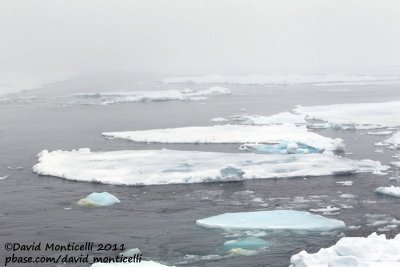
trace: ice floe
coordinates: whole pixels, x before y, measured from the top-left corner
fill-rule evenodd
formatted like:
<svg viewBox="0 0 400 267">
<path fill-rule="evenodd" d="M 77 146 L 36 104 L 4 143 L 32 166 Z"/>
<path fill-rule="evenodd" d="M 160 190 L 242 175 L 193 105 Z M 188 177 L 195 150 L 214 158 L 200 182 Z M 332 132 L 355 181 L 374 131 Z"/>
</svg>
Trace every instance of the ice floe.
<svg viewBox="0 0 400 267">
<path fill-rule="evenodd" d="M 297 231 L 295 230 L 306 231 L 330 231 L 338 229 L 345 228 L 346 226 L 344 222 L 339 220 L 328 218 L 318 215 L 312 214 L 308 212 L 291 210 L 271 210 L 267 211 L 243 212 L 231 213 L 227 213 L 199 220 L 196 221 L 196 224 L 202 227 L 208 228 L 225 229 L 249 230 L 253 229 L 264 230 L 290 230 Z"/>
<path fill-rule="evenodd" d="M 367 132 L 368 135 L 383 136 L 390 135 L 394 132 L 390 131 L 376 131 L 374 132 Z"/>
<path fill-rule="evenodd" d="M 312 254 L 304 251 L 292 256 L 290 260 L 292 267 L 342 267 L 346 266 L 379 267 L 391 267 L 400 266 L 400 234 L 393 239 L 386 239 L 386 235 L 378 235 L 374 233 L 367 237 L 343 237 L 334 245 L 328 248 L 323 248 L 316 253 Z"/>
<path fill-rule="evenodd" d="M 0 176 L 0 180 L 2 180 L 6 179 L 10 177 L 9 175 L 4 175 L 6 176 Z"/>
<path fill-rule="evenodd" d="M 152 261 L 140 261 L 142 262 L 126 263 L 95 263 L 90 266 L 92 267 L 138 267 L 175 267 L 173 266 L 165 265 Z"/>
<path fill-rule="evenodd" d="M 228 251 L 230 251 L 233 249 L 255 250 L 257 250 L 262 249 L 268 247 L 268 242 L 263 239 L 256 237 L 244 237 L 246 238 L 241 238 L 233 240 L 229 240 L 224 243 L 224 249 Z"/>
<path fill-rule="evenodd" d="M 353 185 L 353 181 L 348 180 L 346 181 L 339 181 L 335 183 L 340 184 L 346 186 L 352 186 Z"/>
<path fill-rule="evenodd" d="M 340 208 L 332 206 L 328 206 L 325 208 L 320 208 L 310 209 L 310 211 L 315 212 L 320 212 L 324 215 L 336 215 L 340 213 L 336 212 L 340 210 Z"/>
<path fill-rule="evenodd" d="M 288 123 L 295 124 L 299 124 L 299 125 L 308 123 L 307 122 L 303 115 L 296 114 L 289 112 L 283 112 L 275 114 L 269 116 L 253 115 L 247 115 L 235 116 L 235 120 L 243 121 L 244 124 L 255 125 L 264 125 L 283 124 Z"/>
<path fill-rule="evenodd" d="M 214 122 L 223 122 L 230 121 L 228 119 L 221 117 L 214 117 L 216 118 L 212 118 L 211 121 Z"/>
<path fill-rule="evenodd" d="M 395 133 L 394 135 L 387 139 L 382 142 L 385 144 L 393 145 L 393 147 L 397 147 L 400 146 L 400 132 Z"/>
<path fill-rule="evenodd" d="M 298 106 L 293 110 L 300 115 L 306 115 L 306 119 L 314 119 L 326 121 L 340 126 L 347 125 L 351 126 L 352 124 L 357 129 L 370 129 L 386 127 L 396 127 L 400 126 L 400 102 L 385 102 L 381 103 L 360 103 L 340 104 L 320 106 Z"/>
<path fill-rule="evenodd" d="M 107 192 L 97 193 L 98 192 L 94 192 L 90 194 L 85 198 L 80 199 L 77 203 L 79 206 L 96 207 L 110 206 L 121 202 L 118 198 L 111 194 Z"/>
<path fill-rule="evenodd" d="M 247 179 L 277 178 L 311 176 L 336 175 L 336 174 L 374 172 L 388 169 L 389 168 L 375 161 L 367 160 L 358 161 L 332 155 L 320 154 L 294 155 L 272 155 L 241 153 L 219 153 L 213 152 L 162 150 L 141 150 L 98 152 L 91 152 L 86 149 L 82 150 L 64 151 L 59 150 L 51 152 L 45 150 L 38 154 L 38 163 L 33 167 L 33 171 L 42 175 L 50 175 L 72 180 L 110 184 L 131 185 L 138 185 L 192 183 L 223 181 L 231 181 Z"/>
<path fill-rule="evenodd" d="M 177 90 L 151 91 L 110 92 L 94 93 L 87 93 L 75 94 L 74 97 L 89 99 L 101 99 L 101 104 L 106 105 L 118 103 L 142 102 L 155 101 L 185 101 L 205 100 L 209 96 L 226 95 L 231 94 L 231 90 L 228 88 L 216 86 L 208 89 L 202 90 L 193 90 L 189 89 Z"/>
<path fill-rule="evenodd" d="M 262 85 L 297 84 L 320 84 L 325 86 L 332 84 L 337 85 L 353 83 L 354 84 L 362 83 L 362 84 L 386 82 L 389 81 L 396 81 L 400 80 L 400 76 L 390 75 L 368 75 L 346 74 L 279 74 L 265 74 L 235 75 L 223 75 L 213 74 L 202 76 L 190 76 L 172 77 L 162 80 L 166 83 L 173 84 L 187 84 L 191 83 L 198 84 L 227 84 L 250 85 Z"/>
<path fill-rule="evenodd" d="M 344 142 L 340 139 L 334 139 L 322 136 L 316 133 L 311 132 L 304 126 L 285 125 L 262 126 L 240 125 L 221 125 L 198 127 L 189 127 L 145 130 L 139 131 L 109 132 L 104 132 L 103 135 L 109 138 L 117 138 L 130 140 L 135 142 L 156 143 L 267 143 L 278 144 L 282 142 L 300 143 L 320 150 L 327 150 L 331 151 L 344 149 Z"/>
<path fill-rule="evenodd" d="M 400 187 L 392 186 L 388 187 L 379 187 L 374 191 L 377 193 L 378 193 L 394 197 L 396 197 L 400 198 Z"/>
<path fill-rule="evenodd" d="M 282 142 L 277 144 L 267 144 L 251 143 L 247 143 L 240 146 L 239 149 L 245 151 L 249 151 L 257 153 L 270 154 L 308 154 L 321 153 L 324 151 L 301 143 L 289 142 Z"/>
</svg>

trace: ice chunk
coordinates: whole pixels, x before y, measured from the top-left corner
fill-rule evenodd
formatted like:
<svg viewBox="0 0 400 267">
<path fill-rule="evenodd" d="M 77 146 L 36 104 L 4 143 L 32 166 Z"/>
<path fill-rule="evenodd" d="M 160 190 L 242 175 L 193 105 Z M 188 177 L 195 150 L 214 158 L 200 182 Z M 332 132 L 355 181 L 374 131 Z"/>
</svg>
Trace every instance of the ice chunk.
<svg viewBox="0 0 400 267">
<path fill-rule="evenodd" d="M 372 128 L 391 127 L 395 127 L 400 126 L 400 101 L 396 102 L 370 103 L 360 103 L 342 104 L 319 106 L 310 106 L 306 107 L 302 106 L 298 106 L 294 111 L 301 115 L 305 115 L 309 119 L 316 119 L 325 121 L 339 125 L 354 125 L 358 129 Z"/>
<path fill-rule="evenodd" d="M 95 206 L 99 207 L 106 206 L 110 206 L 117 203 L 120 203 L 120 200 L 113 195 L 107 192 L 105 192 L 99 193 L 95 192 L 90 194 L 85 198 L 81 199 L 76 203 L 81 206 L 95 207 Z"/>
<path fill-rule="evenodd" d="M 303 115 L 295 114 L 288 112 L 284 112 L 280 113 L 274 114 L 270 116 L 250 115 L 237 116 L 236 119 L 244 122 L 244 124 L 257 125 L 262 125 L 283 124 L 287 123 L 296 124 L 306 124 L 307 122 L 304 117 L 306 117 Z"/>
<path fill-rule="evenodd" d="M 0 180 L 2 180 L 6 179 L 10 177 L 9 175 L 4 175 L 6 176 L 0 176 Z"/>
<path fill-rule="evenodd" d="M 141 253 L 141 252 L 139 248 L 133 248 L 131 249 L 125 250 L 125 251 L 120 253 L 121 257 L 123 254 L 123 256 L 128 257 L 134 257 L 142 254 Z"/>
<path fill-rule="evenodd" d="M 92 267 L 175 267 L 173 266 L 169 266 L 165 265 L 152 261 L 140 261 L 142 262 L 124 263 L 95 263 L 90 266 Z"/>
<path fill-rule="evenodd" d="M 346 186 L 352 186 L 353 185 L 353 181 L 348 180 L 346 181 L 339 181 L 335 183 L 340 184 Z"/>
<path fill-rule="evenodd" d="M 229 240 L 224 243 L 224 249 L 229 251 L 233 249 L 257 250 L 262 249 L 268 247 L 268 242 L 263 239 L 256 237 L 244 237 L 246 238 L 242 238 L 234 240 Z"/>
<path fill-rule="evenodd" d="M 249 151 L 258 153 L 271 154 L 305 154 L 322 153 L 323 151 L 319 149 L 306 145 L 300 143 L 296 143 L 292 142 L 290 143 L 286 142 L 282 142 L 278 144 L 262 144 L 254 143 L 256 144 L 249 143 L 244 144 L 239 147 L 240 150 Z"/>
<path fill-rule="evenodd" d="M 50 175 L 72 180 L 125 185 L 195 183 L 219 181 L 236 180 L 240 177 L 244 179 L 253 179 L 314 176 L 371 172 L 378 170 L 386 170 L 388 167 L 374 161 L 368 160 L 359 161 L 331 155 L 320 154 L 298 155 L 272 155 L 241 153 L 225 153 L 190 151 L 178 151 L 162 149 L 164 150 L 140 150 L 101 152 L 61 151 L 49 152 L 45 150 L 38 154 L 39 162 L 33 167 L 33 171 L 42 175 Z"/>
<path fill-rule="evenodd" d="M 90 99 L 101 99 L 101 104 L 106 105 L 118 103 L 144 102 L 155 101 L 174 101 L 203 100 L 207 99 L 207 96 L 226 95 L 231 94 L 231 90 L 229 88 L 221 87 L 213 87 L 203 90 L 190 90 L 192 89 L 176 90 L 152 91 L 141 91 L 119 92 L 86 93 L 77 94 L 73 95 L 76 97 Z"/>
<path fill-rule="evenodd" d="M 215 117 L 217 118 L 212 118 L 211 121 L 214 122 L 224 122 L 228 121 L 228 119 L 221 117 Z"/>
<path fill-rule="evenodd" d="M 158 129 L 138 131 L 114 132 L 105 132 L 103 135 L 110 138 L 118 138 L 125 139 L 137 142 L 174 143 L 272 143 L 291 142 L 300 143 L 321 150 L 332 150 L 343 149 L 343 140 L 339 139 L 333 139 L 308 131 L 305 126 L 284 125 L 262 126 L 238 125 L 218 125 L 214 126 L 192 127 Z"/>
<path fill-rule="evenodd" d="M 274 74 L 261 74 L 239 75 L 223 75 L 213 74 L 202 76 L 190 76 L 172 77 L 162 80 L 166 83 L 171 84 L 187 84 L 191 83 L 198 84 L 227 84 L 250 85 L 265 85 L 288 84 L 315 84 L 323 86 L 331 85 L 368 84 L 379 84 L 383 82 L 394 81 L 400 80 L 400 77 L 395 75 L 376 75 L 378 74 L 370 75 L 346 74 L 294 74 L 276 73 Z"/>
<path fill-rule="evenodd" d="M 374 233 L 367 237 L 343 237 L 332 247 L 319 249 L 318 253 L 310 254 L 305 251 L 303 251 L 291 257 L 291 267 L 342 267 L 346 266 L 379 267 L 391 267 L 400 266 L 400 234 L 393 239 L 386 239 L 386 235 L 378 235 Z"/>
<path fill-rule="evenodd" d="M 201 227 L 210 228 L 246 230 L 254 229 L 263 230 L 290 230 L 313 231 L 330 231 L 346 227 L 344 222 L 339 220 L 327 218 L 319 215 L 312 214 L 308 212 L 291 210 L 271 210 L 269 211 L 241 212 L 235 213 L 227 213 L 199 220 L 195 223 Z"/>
<path fill-rule="evenodd" d="M 387 139 L 382 142 L 385 144 L 390 144 L 396 146 L 400 146 L 400 132 L 395 133 L 394 135 Z"/>
<path fill-rule="evenodd" d="M 395 197 L 400 197 L 400 187 L 392 186 L 388 187 L 379 187 L 374 191 L 377 193 L 383 194 Z"/>
</svg>

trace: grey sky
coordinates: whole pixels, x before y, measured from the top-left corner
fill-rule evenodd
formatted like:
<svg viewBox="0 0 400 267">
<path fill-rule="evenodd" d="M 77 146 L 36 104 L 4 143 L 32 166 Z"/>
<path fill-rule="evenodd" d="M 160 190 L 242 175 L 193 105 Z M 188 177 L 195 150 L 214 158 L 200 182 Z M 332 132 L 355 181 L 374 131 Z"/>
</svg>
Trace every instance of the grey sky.
<svg viewBox="0 0 400 267">
<path fill-rule="evenodd" d="M 24 1 L 2 0 L 0 4 L 0 76 L 29 75 L 43 75 L 61 72 L 72 73 L 117 70 L 133 70 L 179 72 L 260 72 L 274 68 L 305 69 L 324 69 L 328 68 L 353 69 L 364 67 L 373 68 L 389 65 L 400 65 L 400 1 L 392 1 L 344 0 L 145 0 L 120 1 L 46 0 Z"/>
</svg>

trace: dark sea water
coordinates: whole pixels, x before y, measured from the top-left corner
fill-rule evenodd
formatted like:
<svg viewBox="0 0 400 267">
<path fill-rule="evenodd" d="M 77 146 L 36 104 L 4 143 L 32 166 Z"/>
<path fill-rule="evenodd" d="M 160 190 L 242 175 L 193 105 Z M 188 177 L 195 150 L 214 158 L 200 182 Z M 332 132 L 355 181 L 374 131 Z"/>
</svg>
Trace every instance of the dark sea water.
<svg viewBox="0 0 400 267">
<path fill-rule="evenodd" d="M 248 266 L 288 266 L 291 255 L 303 250 L 315 253 L 319 248 L 331 246 L 342 236 L 367 236 L 383 226 L 371 226 L 365 214 L 382 214 L 400 219 L 400 200 L 375 194 L 376 187 L 390 185 L 388 177 L 369 174 L 346 175 L 306 178 L 250 180 L 239 182 L 129 187 L 70 181 L 54 177 L 39 176 L 31 171 L 32 166 L 37 163 L 37 154 L 44 149 L 53 150 L 68 150 L 87 147 L 94 151 L 165 148 L 183 150 L 238 152 L 238 145 L 190 145 L 138 144 L 122 140 L 107 140 L 101 136 L 101 132 L 188 126 L 213 125 L 212 118 L 246 113 L 250 114 L 269 115 L 278 112 L 289 111 L 297 105 L 309 105 L 400 100 L 400 88 L 396 85 L 357 85 L 322 87 L 309 85 L 273 86 L 228 86 L 233 91 L 233 95 L 212 97 L 205 101 L 128 103 L 104 106 L 95 103 L 83 104 L 70 95 L 74 93 L 129 90 L 207 89 L 210 85 L 166 85 L 151 77 L 139 82 L 136 78 L 116 77 L 111 79 L 90 77 L 85 77 L 66 82 L 48 85 L 43 88 L 23 93 L 6 102 L 0 103 L 0 176 L 10 175 L 8 179 L 0 180 L 0 257 L 2 261 L 11 254 L 4 249 L 4 244 L 8 242 L 33 243 L 59 243 L 91 241 L 105 243 L 125 244 L 126 248 L 140 248 L 144 258 L 171 265 L 184 266 L 219 266 L 223 267 Z M 353 208 L 341 208 L 340 214 L 328 216 L 345 221 L 346 225 L 361 227 L 330 234 L 315 234 L 281 232 L 269 233 L 262 237 L 269 243 L 269 248 L 254 256 L 237 256 L 211 260 L 203 257 L 210 255 L 226 255 L 223 246 L 224 242 L 234 238 L 221 231 L 200 228 L 195 224 L 195 220 L 222 213 L 277 209 L 307 210 L 328 205 L 349 205 Z M 349 158 L 379 160 L 386 165 L 392 160 L 393 150 L 376 153 L 374 143 L 387 137 L 366 135 L 366 131 L 318 130 L 321 135 L 344 138 Z M 76 206 L 75 202 L 91 193 L 108 191 L 120 199 L 122 203 L 106 208 L 87 208 Z M 342 180 L 350 180 L 355 183 L 351 186 L 345 186 L 335 183 Z M 196 255 L 195 260 L 185 264 L 185 255 Z M 98 255 L 115 255 L 119 252 L 89 252 Z M 396 235 L 400 229 L 384 232 L 389 237 Z M 349 91 L 320 91 L 333 88 L 345 88 Z M 15 252 L 21 254 L 38 256 L 37 252 Z M 65 266 L 90 266 L 87 264 L 68 264 Z M 48 252 L 43 255 L 59 255 L 61 252 Z M 255 197 L 262 198 L 264 203 L 253 201 Z M 36 98 L 15 98 L 19 96 L 36 96 Z M 53 263 L 40 266 L 58 266 Z"/>
</svg>

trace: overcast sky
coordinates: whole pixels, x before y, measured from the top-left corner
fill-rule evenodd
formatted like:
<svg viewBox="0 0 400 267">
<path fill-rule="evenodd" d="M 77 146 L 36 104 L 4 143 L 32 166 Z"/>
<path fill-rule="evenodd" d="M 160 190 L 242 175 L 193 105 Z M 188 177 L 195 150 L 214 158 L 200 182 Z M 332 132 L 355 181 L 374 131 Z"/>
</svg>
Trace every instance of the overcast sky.
<svg viewBox="0 0 400 267">
<path fill-rule="evenodd" d="M 140 70 L 144 71 L 228 73 L 233 72 L 258 72 L 279 68 L 298 70 L 336 68 L 340 69 L 377 68 L 389 65 L 400 65 L 400 1 L 336 0 L 131 0 L 127 1 L 41 0 L 28 1 L 0 0 L 0 77 L 19 75 L 44 75 L 58 73 L 81 73 L 99 71 Z"/>
</svg>

